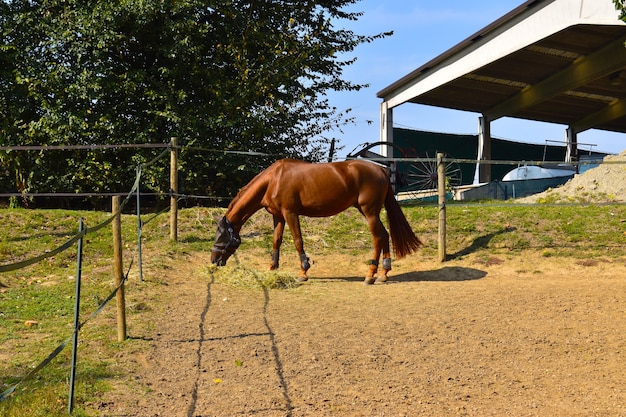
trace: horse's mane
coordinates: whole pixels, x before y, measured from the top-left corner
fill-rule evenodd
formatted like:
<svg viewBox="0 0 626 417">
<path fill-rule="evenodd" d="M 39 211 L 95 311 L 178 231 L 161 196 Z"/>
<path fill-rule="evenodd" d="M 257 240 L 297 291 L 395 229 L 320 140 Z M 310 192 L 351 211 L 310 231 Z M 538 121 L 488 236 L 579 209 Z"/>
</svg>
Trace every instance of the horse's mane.
<svg viewBox="0 0 626 417">
<path fill-rule="evenodd" d="M 227 212 L 231 210 L 234 205 L 241 199 L 242 194 L 244 194 L 249 188 L 252 183 L 253 182 L 250 182 L 241 188 L 236 195 L 231 201 L 228 206 Z M 255 176 L 252 181 L 254 181 L 255 181 L 258 176 L 257 174 L 256 178 Z"/>
<path fill-rule="evenodd" d="M 244 195 L 246 195 L 249 189 L 254 187 L 254 185 L 258 183 L 260 179 L 266 176 L 269 170 L 273 165 L 268 168 L 262 171 L 258 174 L 248 183 L 242 187 L 233 199 L 228 206 L 227 212 L 229 213 L 233 206 L 239 202 Z"/>
</svg>

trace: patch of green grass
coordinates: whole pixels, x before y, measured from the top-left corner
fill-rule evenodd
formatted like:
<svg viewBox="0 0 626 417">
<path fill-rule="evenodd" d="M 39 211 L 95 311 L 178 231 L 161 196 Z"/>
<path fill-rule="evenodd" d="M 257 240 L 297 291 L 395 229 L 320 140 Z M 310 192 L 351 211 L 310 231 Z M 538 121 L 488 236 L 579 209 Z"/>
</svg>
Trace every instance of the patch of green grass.
<svg viewBox="0 0 626 417">
<path fill-rule="evenodd" d="M 66 348 L 51 364 L 40 371 L 34 379 L 19 386 L 13 396 L 0 404 L 0 414 L 4 417 L 11 417 L 34 416 L 40 417 L 59 416 L 68 416 L 69 395 L 68 372 L 70 368 L 70 350 Z M 114 377 L 108 362 L 81 361 L 77 367 L 74 401 L 75 407 L 72 416 L 87 416 L 91 415 L 81 405 L 86 402 L 91 401 L 101 393 L 109 389 L 106 379 Z M 18 381 L 10 377 L 5 383 L 10 385 Z M 78 352 L 79 358 L 84 357 L 80 348 Z"/>
<path fill-rule="evenodd" d="M 551 249 L 555 255 L 566 256 L 579 256 L 592 255 L 610 248 L 620 254 L 624 255 L 626 240 L 626 205 L 586 205 L 582 206 L 546 205 L 510 206 L 504 205 L 462 205 L 450 204 L 447 208 L 447 241 L 449 250 L 456 251 L 473 242 L 482 243 L 473 249 L 487 250 L 522 250 L 531 249 L 542 250 Z"/>
<path fill-rule="evenodd" d="M 0 359 L 4 364 L 0 392 L 20 381 L 58 346 L 72 335 L 76 280 L 77 244 L 70 249 L 25 268 L 0 274 Z M 109 218 L 110 214 L 98 212 L 78 212 L 59 210 L 39 210 L 8 209 L 0 211 L 0 219 L 3 223 L 3 231 L 0 237 L 1 264 L 7 264 L 41 255 L 65 243 L 77 233 L 79 219 L 83 217 L 86 227 L 92 227 Z M 0 403 L 0 416 L 56 416 L 67 415 L 71 342 L 61 353 L 31 379 L 21 384 L 10 398 Z M 107 379 L 113 375 L 114 369 L 93 351 L 82 347 L 102 343 L 108 357 L 112 358 L 116 349 L 110 327 L 88 322 L 79 335 L 78 365 L 76 387 L 76 405 L 74 415 L 88 415 L 82 404 L 97 400 L 100 393 L 108 389 Z M 112 251 L 112 226 L 108 225 L 99 231 L 88 233 L 84 239 L 80 313 L 80 320 L 84 321 L 113 290 Z M 123 236 L 125 241 L 131 241 L 136 231 L 131 225 L 132 216 L 124 216 Z M 125 255 L 127 265 L 131 256 L 130 252 Z M 99 342 L 99 333 L 108 335 Z"/>
</svg>

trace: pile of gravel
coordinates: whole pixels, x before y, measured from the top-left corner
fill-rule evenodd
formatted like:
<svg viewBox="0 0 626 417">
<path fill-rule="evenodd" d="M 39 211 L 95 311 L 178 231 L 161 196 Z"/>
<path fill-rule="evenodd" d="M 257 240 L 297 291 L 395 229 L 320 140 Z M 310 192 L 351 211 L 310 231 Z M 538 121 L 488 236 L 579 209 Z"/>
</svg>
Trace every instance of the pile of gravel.
<svg viewBox="0 0 626 417">
<path fill-rule="evenodd" d="M 597 167 L 587 170 L 582 174 L 576 175 L 566 183 L 557 188 L 551 188 L 543 192 L 516 200 L 517 202 L 526 203 L 583 203 L 626 202 L 626 150 L 617 155 L 611 155 L 604 158 L 604 162 Z"/>
</svg>

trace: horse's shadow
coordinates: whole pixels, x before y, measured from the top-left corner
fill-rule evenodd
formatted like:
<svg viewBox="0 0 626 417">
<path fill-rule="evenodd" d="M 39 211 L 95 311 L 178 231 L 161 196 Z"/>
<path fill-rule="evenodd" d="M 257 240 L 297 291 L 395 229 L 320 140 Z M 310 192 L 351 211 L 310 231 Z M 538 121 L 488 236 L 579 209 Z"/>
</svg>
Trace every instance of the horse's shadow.
<svg viewBox="0 0 626 417">
<path fill-rule="evenodd" d="M 457 282 L 477 280 L 483 278 L 488 274 L 484 271 L 472 268 L 453 266 L 447 266 L 435 270 L 417 271 L 405 272 L 397 275 L 390 273 L 388 284 L 404 282 Z M 344 277 L 326 278 L 326 280 L 333 280 L 362 282 L 364 277 Z"/>
<path fill-rule="evenodd" d="M 488 274 L 484 271 L 472 268 L 453 266 L 448 266 L 433 270 L 407 272 L 397 275 L 390 275 L 390 282 L 457 282 L 478 280 L 483 278 Z"/>
</svg>

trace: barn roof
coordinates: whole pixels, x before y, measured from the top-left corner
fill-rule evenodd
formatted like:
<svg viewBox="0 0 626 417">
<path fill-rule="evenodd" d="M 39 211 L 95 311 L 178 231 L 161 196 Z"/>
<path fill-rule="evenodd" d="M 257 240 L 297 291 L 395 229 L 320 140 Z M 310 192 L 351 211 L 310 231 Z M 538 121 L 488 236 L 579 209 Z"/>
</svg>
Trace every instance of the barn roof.
<svg viewBox="0 0 626 417">
<path fill-rule="evenodd" d="M 626 133 L 626 24 L 620 20 L 612 0 L 530 0 L 377 93 L 390 108 L 409 102 L 481 113 L 491 121 L 504 116 L 569 125 L 578 133 L 591 128 Z"/>
</svg>

